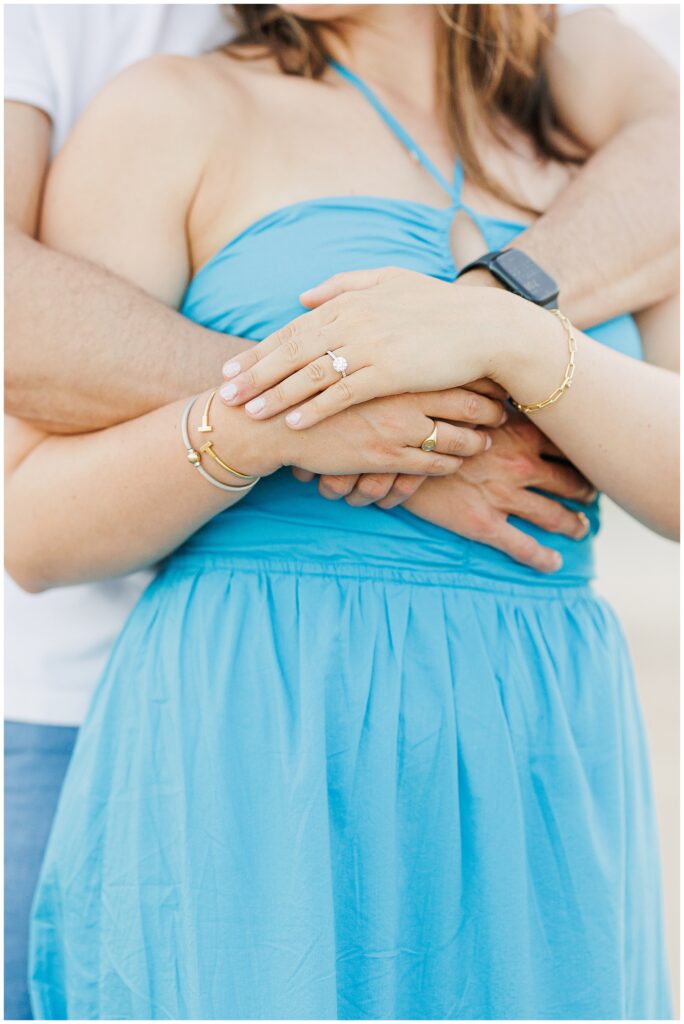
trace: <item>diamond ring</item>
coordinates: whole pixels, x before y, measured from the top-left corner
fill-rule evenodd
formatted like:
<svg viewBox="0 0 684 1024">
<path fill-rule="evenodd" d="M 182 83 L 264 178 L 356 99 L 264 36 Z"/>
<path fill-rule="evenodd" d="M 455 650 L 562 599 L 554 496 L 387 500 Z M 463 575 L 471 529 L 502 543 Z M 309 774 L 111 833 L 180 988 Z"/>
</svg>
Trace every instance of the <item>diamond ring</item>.
<svg viewBox="0 0 684 1024">
<path fill-rule="evenodd" d="M 345 357 L 340 355 L 336 355 L 331 351 L 327 351 L 326 353 L 330 358 L 332 362 L 333 368 L 336 372 L 340 373 L 342 377 L 346 377 L 346 372 L 348 368 L 348 363 Z"/>
</svg>

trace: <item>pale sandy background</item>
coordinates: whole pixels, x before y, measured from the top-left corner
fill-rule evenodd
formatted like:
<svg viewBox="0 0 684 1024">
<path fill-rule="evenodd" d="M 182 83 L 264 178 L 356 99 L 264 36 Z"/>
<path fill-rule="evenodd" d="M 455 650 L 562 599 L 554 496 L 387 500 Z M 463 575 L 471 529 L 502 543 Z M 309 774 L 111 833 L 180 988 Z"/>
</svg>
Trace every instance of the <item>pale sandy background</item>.
<svg viewBox="0 0 684 1024">
<path fill-rule="evenodd" d="M 598 588 L 610 600 L 621 619 L 632 649 L 649 740 L 660 828 L 664 879 L 666 922 L 676 1016 L 678 1012 L 679 971 L 679 623 L 679 547 L 652 534 L 604 498 L 604 528 L 598 544 Z M 670 4 L 630 5 L 612 5 L 619 15 L 639 29 L 674 66 L 679 67 L 679 5 Z"/>
</svg>

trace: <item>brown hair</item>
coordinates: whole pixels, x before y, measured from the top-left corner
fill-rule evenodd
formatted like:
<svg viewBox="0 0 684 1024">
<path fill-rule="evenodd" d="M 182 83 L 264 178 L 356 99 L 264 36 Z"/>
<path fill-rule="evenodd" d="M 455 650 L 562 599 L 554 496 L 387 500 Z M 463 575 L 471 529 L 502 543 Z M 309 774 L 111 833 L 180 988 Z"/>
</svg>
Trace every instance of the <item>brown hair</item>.
<svg viewBox="0 0 684 1024">
<path fill-rule="evenodd" d="M 553 34 L 556 22 L 555 4 L 468 4 L 436 5 L 440 18 L 437 61 L 439 94 L 443 97 L 443 115 L 448 134 L 461 160 L 467 178 L 501 198 L 511 200 L 502 186 L 491 178 L 481 163 L 475 142 L 477 126 L 486 128 L 499 141 L 506 145 L 505 124 L 523 132 L 534 143 L 539 156 L 567 162 L 580 162 L 582 147 L 571 133 L 563 129 L 555 112 L 543 60 L 545 48 Z M 234 4 L 240 32 L 228 50 L 247 44 L 261 46 L 273 55 L 283 73 L 316 78 L 323 76 L 330 55 L 323 41 L 319 23 L 283 11 L 276 5 Z"/>
</svg>

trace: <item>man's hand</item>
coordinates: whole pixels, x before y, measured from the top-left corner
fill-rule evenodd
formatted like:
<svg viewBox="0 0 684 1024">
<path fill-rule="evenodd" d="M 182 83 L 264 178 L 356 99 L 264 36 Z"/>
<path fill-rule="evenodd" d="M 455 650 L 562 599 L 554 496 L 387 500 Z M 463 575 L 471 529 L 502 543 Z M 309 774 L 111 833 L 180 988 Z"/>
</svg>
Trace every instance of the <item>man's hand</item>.
<svg viewBox="0 0 684 1024">
<path fill-rule="evenodd" d="M 318 486 L 320 494 L 328 500 L 338 500 L 342 498 L 351 506 L 358 507 L 375 504 L 386 510 L 406 502 L 422 485 L 428 477 L 403 474 L 393 474 L 371 473 L 358 475 L 320 476 Z M 304 483 L 311 482 L 316 474 L 294 466 L 292 471 L 295 478 Z"/>
<path fill-rule="evenodd" d="M 584 513 L 571 511 L 558 501 L 530 490 L 535 488 L 562 498 L 588 503 L 597 496 L 594 487 L 563 459 L 562 453 L 531 423 L 519 414 L 511 413 L 508 423 L 492 432 L 493 443 L 490 450 L 464 464 L 458 472 L 440 481 L 441 487 L 432 486 L 437 481 L 427 481 L 404 505 L 414 514 L 463 536 L 500 550 L 515 560 L 541 572 L 549 573 L 559 570 L 563 561 L 555 550 L 545 547 L 507 521 L 509 516 L 514 515 L 548 531 L 579 540 L 588 534 L 589 522 Z"/>
<path fill-rule="evenodd" d="M 560 555 L 507 522 L 508 516 L 514 515 L 553 533 L 559 533 L 578 540 L 586 535 L 589 523 L 583 513 L 575 513 L 557 501 L 528 489 L 535 488 L 559 497 L 585 503 L 591 502 L 597 496 L 594 487 L 563 459 L 562 453 L 526 418 L 512 411 L 506 424 L 491 431 L 493 443 L 490 450 L 466 460 L 457 472 L 444 478 L 427 480 L 412 477 L 374 474 L 369 477 L 321 477 L 318 488 L 324 497 L 337 498 L 345 496 L 348 503 L 355 505 L 376 503 L 384 509 L 402 503 L 414 514 L 469 539 L 486 544 L 541 572 L 554 572 L 560 568 Z M 295 476 L 302 481 L 311 480 L 313 475 L 295 469 Z"/>
<path fill-rule="evenodd" d="M 320 477 L 318 487 L 322 496 L 329 500 L 338 500 L 342 498 L 352 507 L 361 507 L 376 503 L 382 509 L 389 509 L 406 502 L 422 485 L 428 477 L 405 474 L 381 473 L 356 475 L 324 475 Z M 491 380 L 485 378 L 469 384 L 466 390 L 478 395 L 504 403 L 508 396 L 504 389 Z M 482 403 L 471 410 L 471 415 L 484 424 L 491 426 L 491 421 L 487 419 L 488 406 Z M 311 482 L 315 476 L 312 472 L 293 466 L 293 475 L 301 482 Z M 500 426 L 508 420 L 508 413 L 505 408 L 502 417 L 496 426 Z"/>
</svg>

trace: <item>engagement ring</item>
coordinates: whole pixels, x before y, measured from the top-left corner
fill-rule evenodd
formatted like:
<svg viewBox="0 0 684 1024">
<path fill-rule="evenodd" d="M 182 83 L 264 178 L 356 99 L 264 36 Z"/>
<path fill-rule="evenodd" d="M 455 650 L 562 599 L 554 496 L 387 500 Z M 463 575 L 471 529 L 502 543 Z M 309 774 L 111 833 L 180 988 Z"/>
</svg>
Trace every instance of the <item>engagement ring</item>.
<svg viewBox="0 0 684 1024">
<path fill-rule="evenodd" d="M 333 368 L 336 372 L 340 373 L 342 377 L 346 377 L 346 372 L 348 368 L 348 362 L 344 356 L 336 355 L 331 351 L 327 351 L 326 353 L 331 359 Z"/>
</svg>

